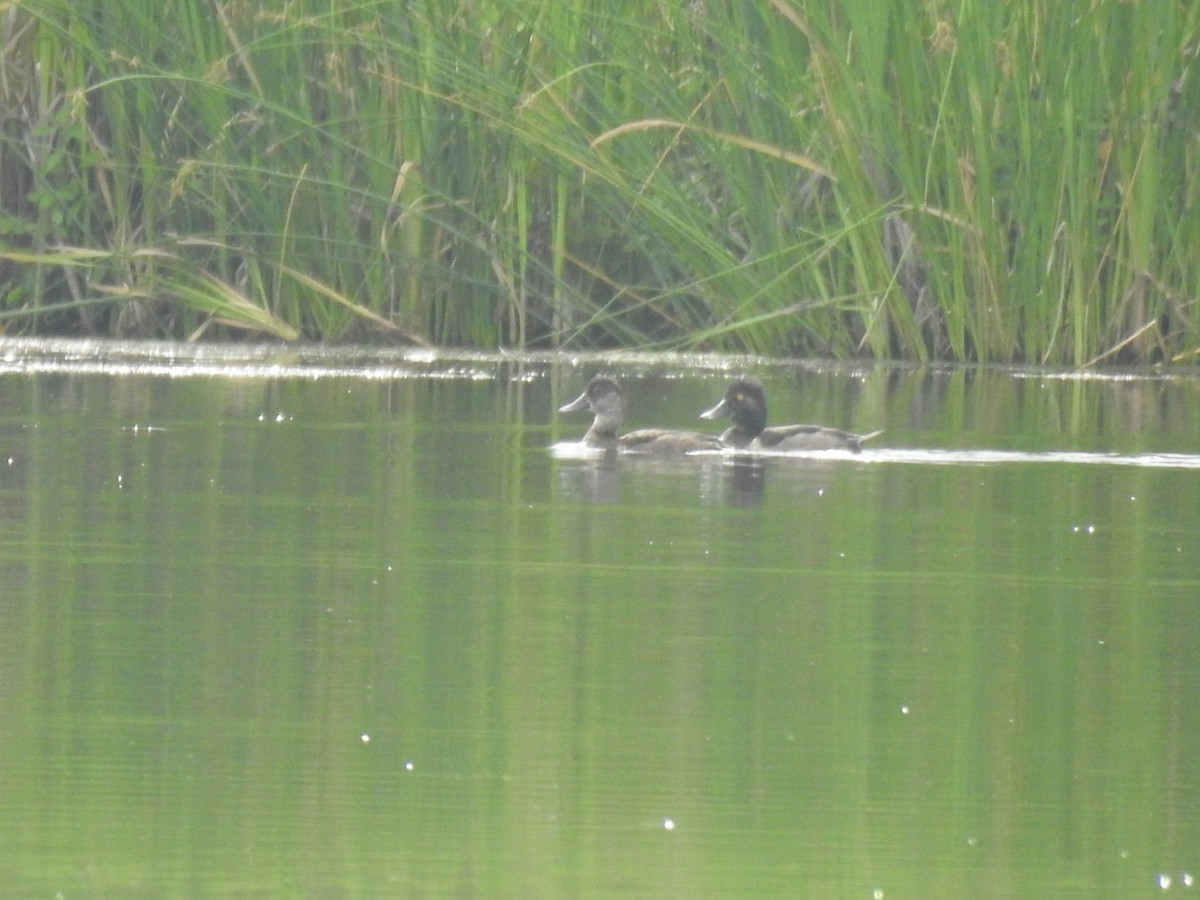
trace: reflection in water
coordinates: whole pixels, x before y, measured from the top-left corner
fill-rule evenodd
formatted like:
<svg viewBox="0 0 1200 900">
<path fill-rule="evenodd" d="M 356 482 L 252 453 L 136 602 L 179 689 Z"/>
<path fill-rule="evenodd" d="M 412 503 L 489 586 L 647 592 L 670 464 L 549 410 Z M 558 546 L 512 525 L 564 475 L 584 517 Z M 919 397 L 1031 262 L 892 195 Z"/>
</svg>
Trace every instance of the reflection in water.
<svg viewBox="0 0 1200 900">
<path fill-rule="evenodd" d="M 599 449 L 576 442 L 562 442 L 549 447 L 550 456 L 567 463 L 558 467 L 558 486 L 564 497 L 598 504 L 615 504 L 622 500 L 620 489 L 622 475 L 627 473 L 637 482 L 650 478 L 672 479 L 682 485 L 694 480 L 698 499 L 705 505 L 721 504 L 737 507 L 755 507 L 762 503 L 764 483 L 764 461 L 748 454 L 701 453 L 669 458 Z"/>
<path fill-rule="evenodd" d="M 780 417 L 888 430 L 860 455 L 717 456 L 670 461 L 545 450 L 580 429 L 552 412 L 575 392 L 588 361 L 324 353 L 318 348 L 128 348 L 122 359 L 75 342 L 40 346 L 0 338 L 0 763 L 8 774 L 0 807 L 4 896 L 259 896 L 704 897 L 773 897 L 1131 897 L 1189 885 L 1200 867 L 1198 661 L 1200 528 L 1200 379 L 1037 381 L 994 370 L 933 372 L 723 360 L 610 360 L 649 423 L 688 426 L 736 365 L 765 376 Z"/>
<path fill-rule="evenodd" d="M 744 455 L 737 455 L 728 465 L 728 490 L 726 501 L 730 506 L 750 508 L 760 506 L 763 496 L 766 470 L 763 461 Z"/>
<path fill-rule="evenodd" d="M 566 448 L 567 455 L 559 458 L 574 460 L 574 464 L 560 466 L 557 471 L 558 485 L 562 495 L 567 498 L 602 504 L 613 504 L 619 501 L 618 487 L 619 483 L 618 454 L 614 451 L 588 447 L 580 443 L 567 445 L 556 445 Z M 571 455 L 571 449 L 576 447 L 592 452 Z"/>
<path fill-rule="evenodd" d="M 1039 452 L 1025 452 L 983 449 L 955 450 L 900 448 L 867 450 L 855 455 L 837 451 L 804 453 L 794 452 L 783 454 L 760 454 L 775 459 L 815 460 L 846 459 L 854 462 L 879 464 L 896 463 L 935 465 L 976 465 L 1022 463 L 1073 465 L 1094 465 L 1181 469 L 1200 469 L 1200 455 L 1159 453 L 1135 454 L 1097 453 L 1061 451 Z"/>
<path fill-rule="evenodd" d="M 599 449 L 576 442 L 562 442 L 548 448 L 553 458 L 571 463 L 558 468 L 559 487 L 563 496 L 593 503 L 615 504 L 623 500 L 619 488 L 623 471 L 633 470 L 642 478 L 648 472 L 677 479 L 696 478 L 698 497 L 703 503 L 752 508 L 762 504 L 768 465 L 800 467 L 803 472 L 814 466 L 849 464 L 871 465 L 900 464 L 938 466 L 974 466 L 1012 464 L 1041 464 L 1136 467 L 1170 469 L 1200 469 L 1200 455 L 1180 454 L 1127 454 L 1072 452 L 1024 452 L 986 449 L 956 450 L 908 448 L 884 448 L 865 450 L 859 453 L 842 450 L 797 451 L 781 452 L 731 450 L 716 454 L 703 453 L 669 459 Z"/>
</svg>

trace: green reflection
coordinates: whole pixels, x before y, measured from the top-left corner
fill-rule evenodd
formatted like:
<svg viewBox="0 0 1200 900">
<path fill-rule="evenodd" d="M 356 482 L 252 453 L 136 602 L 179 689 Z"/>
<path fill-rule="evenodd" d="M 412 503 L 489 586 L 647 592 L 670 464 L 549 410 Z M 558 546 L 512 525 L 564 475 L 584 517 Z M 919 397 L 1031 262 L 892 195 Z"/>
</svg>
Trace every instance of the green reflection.
<svg viewBox="0 0 1200 900">
<path fill-rule="evenodd" d="M 610 462 L 554 458 L 545 447 L 582 431 L 549 413 L 585 373 L 551 368 L 520 379 L 240 380 L 8 375 L 0 380 L 0 574 L 0 721 L 2 881 L 16 896 L 873 896 L 1117 896 L 1140 895 L 1200 870 L 1197 611 L 1200 490 L 1195 470 L 1052 463 L 929 465 L 833 460 Z M 1000 373 L 777 377 L 770 387 L 778 421 L 813 419 L 851 427 L 883 427 L 890 446 L 1187 452 L 1198 407 L 1190 384 L 1037 382 Z M 646 375 L 628 380 L 643 422 L 685 427 L 722 387 L 719 374 L 687 380 Z"/>
</svg>

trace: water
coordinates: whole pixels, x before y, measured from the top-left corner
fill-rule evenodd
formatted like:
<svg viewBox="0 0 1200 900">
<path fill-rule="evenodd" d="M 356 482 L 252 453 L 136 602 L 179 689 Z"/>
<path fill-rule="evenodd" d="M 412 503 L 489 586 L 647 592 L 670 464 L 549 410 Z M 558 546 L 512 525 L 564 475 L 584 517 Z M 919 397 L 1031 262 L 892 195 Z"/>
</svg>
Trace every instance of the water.
<svg viewBox="0 0 1200 900">
<path fill-rule="evenodd" d="M 1129 897 L 1200 892 L 1200 602 L 1200 377 L 1136 374 L 1083 378 L 1066 373 L 780 365 L 718 358 L 553 358 L 0 341 L 0 763 L 0 883 L 6 896 L 591 897 Z M 574 447 L 587 418 L 553 414 L 595 370 L 621 374 L 631 401 L 630 425 L 697 427 L 733 370 L 764 376 L 775 422 L 809 420 L 883 434 L 860 456 L 664 461 L 591 459 Z"/>
</svg>

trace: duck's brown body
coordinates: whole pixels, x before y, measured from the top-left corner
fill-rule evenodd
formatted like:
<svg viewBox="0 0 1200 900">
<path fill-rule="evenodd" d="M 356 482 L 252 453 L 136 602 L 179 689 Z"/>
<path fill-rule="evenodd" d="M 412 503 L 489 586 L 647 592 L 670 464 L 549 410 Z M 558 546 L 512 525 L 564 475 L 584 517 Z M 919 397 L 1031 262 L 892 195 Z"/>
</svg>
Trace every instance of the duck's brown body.
<svg viewBox="0 0 1200 900">
<path fill-rule="evenodd" d="M 682 430 L 648 428 L 620 434 L 619 429 L 624 420 L 625 410 L 623 392 L 615 380 L 604 375 L 591 378 L 580 397 L 561 407 L 559 412 L 569 412 L 587 409 L 595 415 L 592 424 L 583 437 L 584 444 L 605 449 L 634 453 L 649 453 L 667 455 L 680 455 L 702 451 L 717 451 L 723 447 L 718 436 Z"/>
</svg>

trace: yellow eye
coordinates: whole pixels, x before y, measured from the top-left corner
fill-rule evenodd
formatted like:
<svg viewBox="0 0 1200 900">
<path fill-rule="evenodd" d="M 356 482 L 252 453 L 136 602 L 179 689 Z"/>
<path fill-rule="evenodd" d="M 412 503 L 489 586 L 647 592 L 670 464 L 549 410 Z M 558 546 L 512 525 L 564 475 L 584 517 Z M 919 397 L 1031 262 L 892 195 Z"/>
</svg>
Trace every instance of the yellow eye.
<svg viewBox="0 0 1200 900">
<path fill-rule="evenodd" d="M 746 398 L 744 398 L 744 394 L 739 392 L 735 394 L 735 398 L 734 399 L 738 401 L 742 401 Z"/>
</svg>

